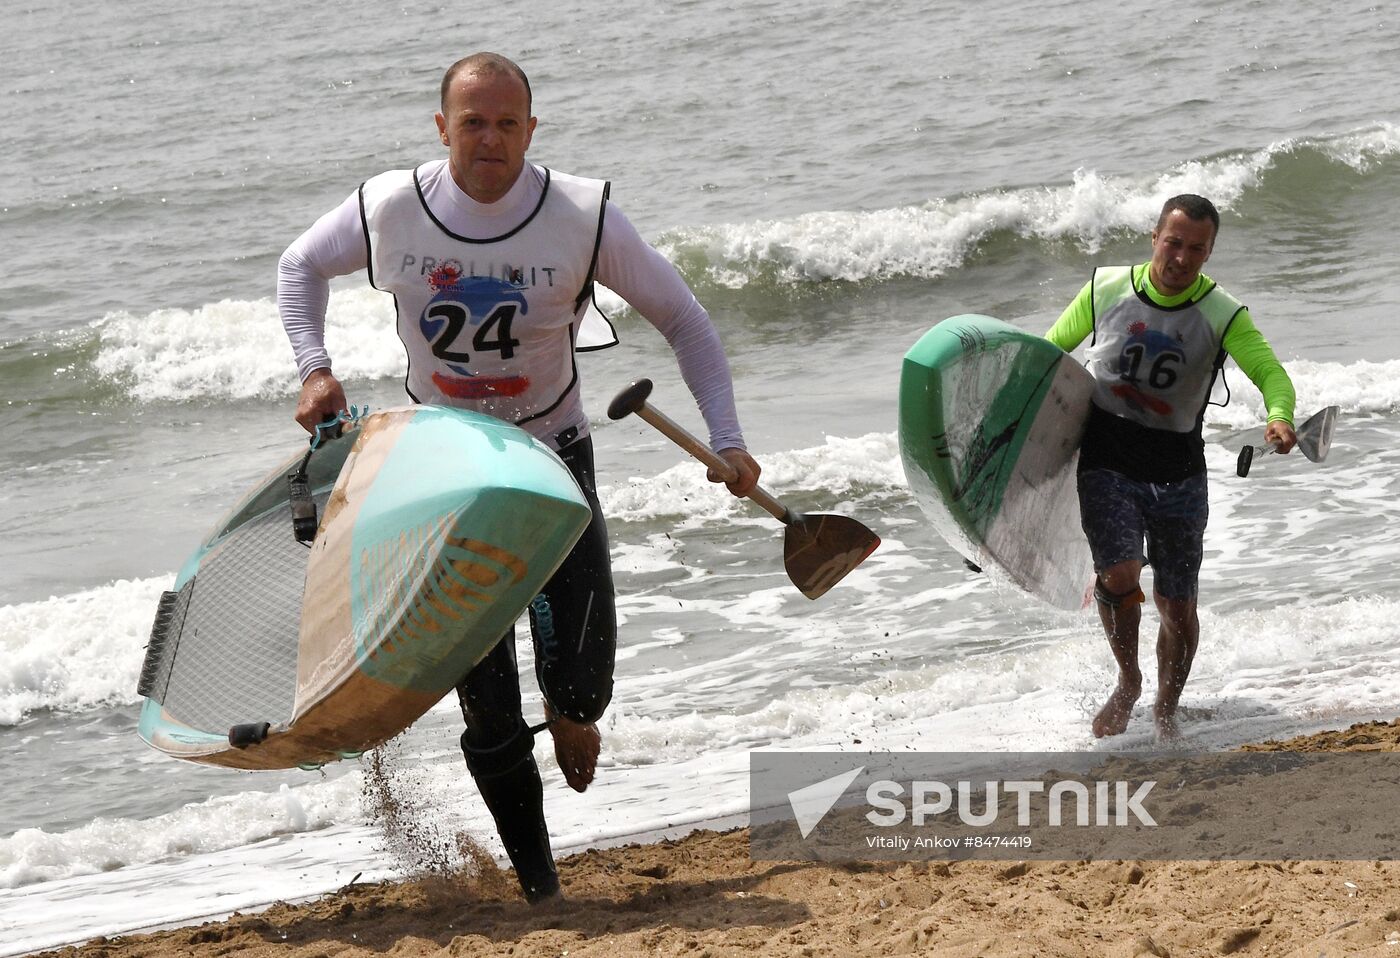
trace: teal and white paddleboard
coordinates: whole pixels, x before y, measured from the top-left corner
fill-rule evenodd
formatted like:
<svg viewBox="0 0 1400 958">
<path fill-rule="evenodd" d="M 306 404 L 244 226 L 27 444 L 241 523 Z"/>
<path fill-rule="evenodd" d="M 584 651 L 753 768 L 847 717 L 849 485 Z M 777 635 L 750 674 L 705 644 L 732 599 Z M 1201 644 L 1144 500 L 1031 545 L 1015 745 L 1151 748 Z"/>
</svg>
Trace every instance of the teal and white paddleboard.
<svg viewBox="0 0 1400 958">
<path fill-rule="evenodd" d="M 914 494 L 940 534 L 969 561 L 985 571 L 1063 609 L 1081 609 L 1086 603 L 1093 565 L 1081 526 L 1075 477 L 1079 448 L 1094 386 L 1090 374 L 1054 343 L 987 316 L 964 315 L 946 319 L 925 334 L 905 355 L 900 384 L 899 441 L 906 475 Z"/>
<path fill-rule="evenodd" d="M 140 736 L 153 747 L 178 758 L 241 768 L 315 766 L 372 748 L 408 727 L 458 682 L 511 627 L 557 568 L 590 519 L 590 508 L 569 471 L 553 452 L 519 428 L 484 415 L 422 404 L 369 415 L 314 451 L 307 466 L 307 480 L 318 508 L 319 526 L 309 547 L 294 537 L 287 476 L 302 462 L 301 453 L 271 472 L 234 507 L 190 558 L 160 605 L 141 676 Z"/>
</svg>

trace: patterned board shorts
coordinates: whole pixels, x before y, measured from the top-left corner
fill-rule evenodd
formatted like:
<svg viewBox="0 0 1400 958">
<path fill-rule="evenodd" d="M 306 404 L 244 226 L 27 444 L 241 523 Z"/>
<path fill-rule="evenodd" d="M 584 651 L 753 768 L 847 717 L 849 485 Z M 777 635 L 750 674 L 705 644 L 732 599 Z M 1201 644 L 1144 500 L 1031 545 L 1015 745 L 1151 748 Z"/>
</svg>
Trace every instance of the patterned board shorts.
<svg viewBox="0 0 1400 958">
<path fill-rule="evenodd" d="M 1097 571 L 1127 560 L 1146 561 L 1153 569 L 1154 593 L 1168 599 L 1194 598 L 1198 590 L 1198 577 L 1203 555 L 1203 539 L 1209 512 L 1206 474 L 1202 473 L 1176 483 L 1156 484 L 1137 481 L 1111 470 L 1097 469 L 1082 471 L 1078 477 L 1081 519 Z"/>
</svg>

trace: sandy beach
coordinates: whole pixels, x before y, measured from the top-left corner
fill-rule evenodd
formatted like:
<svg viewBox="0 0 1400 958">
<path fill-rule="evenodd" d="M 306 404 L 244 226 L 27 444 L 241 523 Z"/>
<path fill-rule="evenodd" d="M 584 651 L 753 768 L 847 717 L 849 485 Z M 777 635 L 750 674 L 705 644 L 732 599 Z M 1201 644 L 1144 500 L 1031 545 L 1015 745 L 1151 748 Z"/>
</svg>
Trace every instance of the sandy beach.
<svg viewBox="0 0 1400 958">
<path fill-rule="evenodd" d="M 677 840 L 590 850 L 561 859 L 559 864 L 566 900 L 533 909 L 522 902 L 512 877 L 486 860 L 471 874 L 439 875 L 403 882 L 348 886 L 329 896 L 203 924 L 91 942 L 43 954 L 70 958 L 164 958 L 238 955 L 253 958 L 322 958 L 326 956 L 544 956 L 737 955 L 1164 956 L 1227 954 L 1319 956 L 1400 954 L 1400 864 L 1393 861 L 1198 862 L 1172 861 L 877 863 L 840 865 L 751 861 L 745 829 L 698 832 Z M 1400 721 L 1363 723 L 1290 741 L 1258 743 L 1251 750 L 1345 751 L 1400 750 Z"/>
</svg>

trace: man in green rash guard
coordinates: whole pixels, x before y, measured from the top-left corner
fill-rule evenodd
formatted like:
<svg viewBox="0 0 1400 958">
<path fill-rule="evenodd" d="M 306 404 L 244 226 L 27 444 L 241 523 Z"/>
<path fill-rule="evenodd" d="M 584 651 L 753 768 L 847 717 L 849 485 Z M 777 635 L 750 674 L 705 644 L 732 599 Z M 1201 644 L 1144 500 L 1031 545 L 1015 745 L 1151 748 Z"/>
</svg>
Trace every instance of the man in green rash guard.
<svg viewBox="0 0 1400 958">
<path fill-rule="evenodd" d="M 1168 198 L 1151 235 L 1151 261 L 1136 266 L 1099 268 L 1046 335 L 1068 353 L 1087 339 L 1087 367 L 1096 381 L 1093 402 L 1080 453 L 1078 484 L 1082 521 L 1097 573 L 1095 592 L 1100 617 L 1119 671 L 1117 686 L 1091 724 L 1095 738 L 1123 733 L 1143 684 L 1137 656 L 1142 594 L 1139 582 L 1144 561 L 1153 567 L 1154 600 L 1159 613 L 1157 694 L 1153 716 L 1160 737 L 1175 736 L 1177 708 L 1198 644 L 1197 587 L 1208 508 L 1202 423 L 1212 384 L 1228 354 L 1262 392 L 1267 410 L 1265 441 L 1288 453 L 1297 441 L 1292 424 L 1295 396 L 1291 380 L 1242 304 L 1200 271 L 1212 252 L 1220 217 L 1210 201 L 1191 193 Z"/>
</svg>

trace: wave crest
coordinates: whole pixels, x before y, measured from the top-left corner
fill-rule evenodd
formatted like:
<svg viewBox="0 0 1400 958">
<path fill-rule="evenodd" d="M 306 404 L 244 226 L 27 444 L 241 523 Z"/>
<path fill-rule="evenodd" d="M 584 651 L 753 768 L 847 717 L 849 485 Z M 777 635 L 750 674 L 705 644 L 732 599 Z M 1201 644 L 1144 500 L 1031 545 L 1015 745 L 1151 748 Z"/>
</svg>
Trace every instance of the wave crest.
<svg viewBox="0 0 1400 958">
<path fill-rule="evenodd" d="M 92 364 L 96 372 L 141 402 L 279 398 L 297 393 L 299 381 L 292 351 L 272 300 L 225 300 L 190 310 L 165 308 L 140 317 L 124 311 L 110 314 L 94 324 L 99 348 Z M 371 379 L 404 374 L 406 359 L 394 331 L 392 298 L 368 287 L 333 293 L 327 308 L 326 342 L 335 360 L 335 371 L 341 379 Z"/>
<path fill-rule="evenodd" d="M 1008 189 L 951 198 L 938 198 L 919 205 L 868 211 L 822 211 L 790 218 L 672 231 L 657 245 L 695 282 L 736 289 L 754 284 L 777 285 L 831 281 L 883 280 L 899 276 L 936 279 L 962 266 L 973 252 L 995 233 L 1035 242 L 1074 242 L 1091 255 L 1118 235 L 1140 233 L 1152 226 L 1166 197 L 1187 191 L 1210 196 L 1223 211 L 1239 207 L 1249 191 L 1268 188 L 1270 174 L 1282 163 L 1303 162 L 1311 167 L 1340 165 L 1363 175 L 1400 152 L 1400 127 L 1385 124 L 1333 137 L 1289 139 L 1258 150 L 1229 152 L 1213 158 L 1186 161 L 1164 172 L 1142 176 L 1110 176 L 1093 169 L 1077 169 L 1069 184 Z"/>
</svg>

